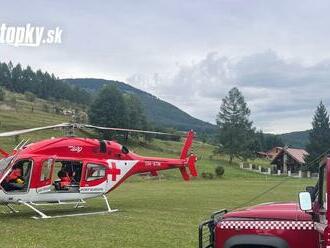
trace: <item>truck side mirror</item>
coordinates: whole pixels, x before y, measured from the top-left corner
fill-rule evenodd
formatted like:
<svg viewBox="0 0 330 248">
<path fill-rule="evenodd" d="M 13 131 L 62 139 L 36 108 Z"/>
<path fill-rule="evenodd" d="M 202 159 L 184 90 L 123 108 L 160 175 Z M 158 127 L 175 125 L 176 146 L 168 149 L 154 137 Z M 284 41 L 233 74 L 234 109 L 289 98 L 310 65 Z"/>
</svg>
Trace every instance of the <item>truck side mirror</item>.
<svg viewBox="0 0 330 248">
<path fill-rule="evenodd" d="M 299 205 L 301 210 L 303 211 L 307 211 L 312 210 L 312 203 L 311 196 L 309 192 L 300 192 L 299 195 Z"/>
</svg>

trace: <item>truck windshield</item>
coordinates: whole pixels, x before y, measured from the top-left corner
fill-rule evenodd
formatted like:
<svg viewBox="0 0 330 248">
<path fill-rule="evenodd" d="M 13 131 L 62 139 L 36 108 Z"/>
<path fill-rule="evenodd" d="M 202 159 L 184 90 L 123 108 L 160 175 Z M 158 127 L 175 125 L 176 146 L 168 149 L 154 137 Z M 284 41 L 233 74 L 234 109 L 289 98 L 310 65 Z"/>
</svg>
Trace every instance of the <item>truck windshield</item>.
<svg viewBox="0 0 330 248">
<path fill-rule="evenodd" d="M 4 158 L 0 160 L 0 174 L 4 173 L 4 172 L 8 167 L 14 156 L 9 156 L 11 157 Z"/>
</svg>

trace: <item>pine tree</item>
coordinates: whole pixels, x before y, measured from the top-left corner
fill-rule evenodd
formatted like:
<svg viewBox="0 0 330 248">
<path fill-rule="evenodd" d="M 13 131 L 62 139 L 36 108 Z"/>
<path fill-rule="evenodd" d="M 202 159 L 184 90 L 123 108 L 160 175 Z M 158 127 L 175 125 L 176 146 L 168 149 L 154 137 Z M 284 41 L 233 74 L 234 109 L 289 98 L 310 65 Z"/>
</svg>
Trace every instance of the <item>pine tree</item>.
<svg viewBox="0 0 330 248">
<path fill-rule="evenodd" d="M 326 152 L 326 151 L 330 149 L 330 129 L 329 116 L 326 109 L 325 105 L 321 101 L 315 112 L 312 123 L 312 129 L 309 134 L 309 142 L 306 147 L 306 149 L 309 154 L 306 158 L 305 161 L 307 165 L 305 169 L 311 170 L 315 172 L 317 171 L 320 160 L 319 156 Z"/>
<path fill-rule="evenodd" d="M 244 159 L 252 156 L 255 143 L 256 140 L 254 135 L 255 131 L 252 127 L 252 121 L 249 120 L 250 111 L 246 103 L 242 94 L 237 88 L 232 88 L 229 92 L 228 96 L 223 99 L 220 107 L 220 111 L 217 116 L 217 124 L 219 132 L 218 135 L 219 148 L 219 152 L 225 153 L 229 155 L 230 164 L 235 157 L 242 159 Z"/>
</svg>

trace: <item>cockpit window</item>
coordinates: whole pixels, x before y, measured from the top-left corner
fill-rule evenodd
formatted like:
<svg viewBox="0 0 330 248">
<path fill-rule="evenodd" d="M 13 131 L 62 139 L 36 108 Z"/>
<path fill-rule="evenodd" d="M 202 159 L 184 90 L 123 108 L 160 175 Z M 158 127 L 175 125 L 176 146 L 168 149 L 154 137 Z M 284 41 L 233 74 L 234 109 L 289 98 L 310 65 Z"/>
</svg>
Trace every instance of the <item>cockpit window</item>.
<svg viewBox="0 0 330 248">
<path fill-rule="evenodd" d="M 0 174 L 4 173 L 4 172 L 8 167 L 14 156 L 9 156 L 11 157 L 4 158 L 0 160 Z"/>
</svg>

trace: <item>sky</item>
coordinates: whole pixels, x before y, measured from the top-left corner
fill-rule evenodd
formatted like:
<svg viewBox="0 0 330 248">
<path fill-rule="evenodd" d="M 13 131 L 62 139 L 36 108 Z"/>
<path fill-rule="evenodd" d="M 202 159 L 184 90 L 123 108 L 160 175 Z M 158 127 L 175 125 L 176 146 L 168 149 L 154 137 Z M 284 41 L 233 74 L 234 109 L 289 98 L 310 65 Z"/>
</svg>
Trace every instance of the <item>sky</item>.
<svg viewBox="0 0 330 248">
<path fill-rule="evenodd" d="M 330 1 L 252 0 L 158 0 L 92 1 L 78 0 L 68 1 L 62 0 L 8 1 L 0 0 L 0 24 L 4 23 L 8 26 L 24 26 L 28 24 L 52 29 L 58 27 L 62 30 L 61 44 L 42 44 L 38 47 L 16 47 L 6 44 L 0 44 L 0 61 L 5 62 L 21 63 L 24 67 L 30 64 L 33 69 L 42 69 L 53 73 L 60 78 L 70 78 L 89 77 L 120 80 L 151 93 L 175 105 L 195 117 L 209 122 L 214 123 L 222 99 L 232 87 L 238 87 L 244 96 L 251 111 L 251 118 L 258 129 L 274 133 L 283 133 L 311 128 L 312 116 L 321 99 L 329 108 L 330 64 Z"/>
</svg>

